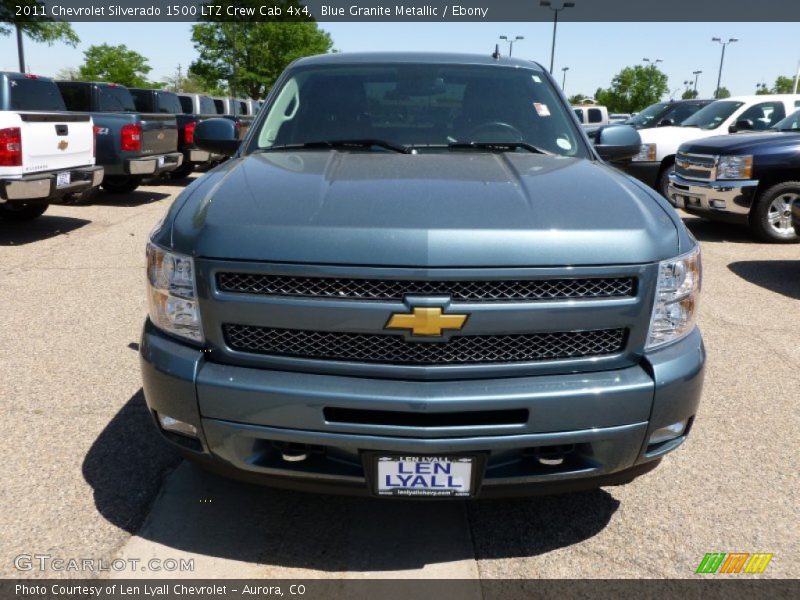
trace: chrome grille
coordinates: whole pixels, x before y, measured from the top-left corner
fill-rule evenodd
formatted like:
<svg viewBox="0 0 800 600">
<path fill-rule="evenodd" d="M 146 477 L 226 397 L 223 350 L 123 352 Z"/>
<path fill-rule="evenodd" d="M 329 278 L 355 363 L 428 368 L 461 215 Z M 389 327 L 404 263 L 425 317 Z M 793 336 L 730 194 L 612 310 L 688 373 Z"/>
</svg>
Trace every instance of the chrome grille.
<svg viewBox="0 0 800 600">
<path fill-rule="evenodd" d="M 235 272 L 219 272 L 217 276 L 217 286 L 220 291 L 247 294 L 337 299 L 401 301 L 407 295 L 448 295 L 454 301 L 497 302 L 591 298 L 626 297 L 635 295 L 635 277 L 512 280 L 446 281 L 305 277 Z"/>
<path fill-rule="evenodd" d="M 231 324 L 225 324 L 223 328 L 226 344 L 235 351 L 278 356 L 286 356 L 320 360 L 331 360 L 382 363 L 424 365 L 525 362 L 600 356 L 620 352 L 625 345 L 626 329 L 613 329 L 525 334 L 457 336 L 445 342 L 415 342 L 398 335 L 293 330 Z"/>
<path fill-rule="evenodd" d="M 675 162 L 675 172 L 683 178 L 697 180 L 714 180 L 716 177 L 716 157 L 711 155 L 701 155 L 678 153 Z"/>
</svg>

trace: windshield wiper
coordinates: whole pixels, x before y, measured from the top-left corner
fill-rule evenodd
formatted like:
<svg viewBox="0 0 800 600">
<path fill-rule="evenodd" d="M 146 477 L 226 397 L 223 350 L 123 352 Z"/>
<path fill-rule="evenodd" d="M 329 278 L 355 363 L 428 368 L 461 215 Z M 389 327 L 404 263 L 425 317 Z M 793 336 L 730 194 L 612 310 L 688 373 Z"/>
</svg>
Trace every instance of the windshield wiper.
<svg viewBox="0 0 800 600">
<path fill-rule="evenodd" d="M 346 139 L 344 140 L 325 140 L 292 144 L 277 145 L 260 149 L 262 151 L 285 150 L 329 148 L 327 149 L 348 148 L 365 148 L 378 147 L 400 153 L 408 154 L 412 150 L 405 146 L 387 141 L 378 139 Z"/>
<path fill-rule="evenodd" d="M 481 149 L 503 151 L 512 151 L 518 149 L 522 149 L 532 153 L 551 155 L 554 154 L 526 142 L 457 142 L 448 144 L 447 147 L 451 149 Z"/>
</svg>

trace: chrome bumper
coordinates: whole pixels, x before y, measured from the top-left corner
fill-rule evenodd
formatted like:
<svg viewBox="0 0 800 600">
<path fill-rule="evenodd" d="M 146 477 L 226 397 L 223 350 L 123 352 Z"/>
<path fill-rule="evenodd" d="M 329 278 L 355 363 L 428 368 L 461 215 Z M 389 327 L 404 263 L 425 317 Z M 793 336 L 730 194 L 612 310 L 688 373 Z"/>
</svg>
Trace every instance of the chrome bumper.
<svg viewBox="0 0 800 600">
<path fill-rule="evenodd" d="M 757 187 L 759 182 L 755 180 L 707 181 L 698 181 L 686 179 L 672 172 L 669 176 L 668 199 L 675 207 L 684 209 L 690 212 L 717 213 L 724 213 L 745 218 L 749 215 Z"/>
<path fill-rule="evenodd" d="M 0 203 L 7 201 L 43 201 L 58 198 L 67 194 L 78 193 L 99 186 L 103 178 L 104 172 L 103 167 L 96 166 L 73 169 L 66 169 L 55 172 L 39 173 L 24 176 L 18 179 L 0 180 Z M 70 183 L 62 186 L 57 186 L 57 174 L 70 172 Z"/>
<path fill-rule="evenodd" d="M 130 175 L 157 175 L 171 171 L 179 167 L 183 161 L 183 154 L 178 152 L 160 155 L 156 155 L 126 160 L 124 167 L 125 172 Z"/>
</svg>

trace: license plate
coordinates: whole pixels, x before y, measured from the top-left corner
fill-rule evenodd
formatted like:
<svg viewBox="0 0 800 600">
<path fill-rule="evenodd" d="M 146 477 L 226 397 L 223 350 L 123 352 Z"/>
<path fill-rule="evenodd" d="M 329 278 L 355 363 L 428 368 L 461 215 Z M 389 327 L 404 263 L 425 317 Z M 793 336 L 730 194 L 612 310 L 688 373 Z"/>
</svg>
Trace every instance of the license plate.
<svg viewBox="0 0 800 600">
<path fill-rule="evenodd" d="M 378 455 L 375 460 L 376 468 L 376 490 L 378 495 L 387 496 L 432 497 L 465 497 L 473 494 L 475 457 L 409 456 L 384 456 Z"/>
<path fill-rule="evenodd" d="M 56 187 L 61 188 L 70 185 L 71 181 L 71 172 L 64 172 L 56 174 Z"/>
<path fill-rule="evenodd" d="M 165 162 L 165 158 L 164 156 L 160 156 L 158 157 L 157 158 L 157 162 L 158 168 L 162 168 L 164 166 Z"/>
</svg>

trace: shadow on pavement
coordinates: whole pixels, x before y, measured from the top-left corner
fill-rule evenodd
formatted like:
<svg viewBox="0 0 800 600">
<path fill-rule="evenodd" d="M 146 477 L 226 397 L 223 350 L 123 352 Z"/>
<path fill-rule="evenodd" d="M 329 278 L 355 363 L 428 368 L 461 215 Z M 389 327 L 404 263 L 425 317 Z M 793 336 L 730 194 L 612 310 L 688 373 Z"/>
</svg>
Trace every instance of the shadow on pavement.
<svg viewBox="0 0 800 600">
<path fill-rule="evenodd" d="M 317 495 L 262 487 L 216 476 L 184 462 L 166 478 L 155 506 L 142 528 L 138 529 L 159 489 L 164 473 L 178 461 L 174 452 L 157 436 L 139 391 L 96 439 L 85 460 L 82 473 L 93 488 L 96 508 L 111 523 L 142 538 L 184 552 L 280 568 L 371 572 L 404 570 L 475 558 L 532 556 L 583 541 L 602 531 L 620 504 L 608 493 L 599 491 L 570 496 L 484 501 L 391 501 L 357 497 Z"/>
<path fill-rule="evenodd" d="M 730 263 L 728 267 L 734 274 L 751 283 L 794 299 L 800 299 L 800 259 L 796 260 L 781 260 L 765 261 L 761 260 L 749 261 L 742 261 Z"/>
<path fill-rule="evenodd" d="M 142 190 L 138 190 L 128 194 L 115 194 L 102 191 L 98 192 L 91 202 L 93 205 L 110 206 L 135 207 L 140 206 L 156 202 L 170 197 L 169 193 Z"/>
<path fill-rule="evenodd" d="M 91 223 L 89 220 L 60 216 L 50 216 L 46 214 L 32 221 L 22 222 L 7 221 L 0 219 L 0 246 L 10 246 L 23 245 L 69 233 Z"/>
<path fill-rule="evenodd" d="M 746 226 L 737 224 L 713 221 L 691 216 L 687 217 L 683 215 L 682 219 L 686 226 L 699 241 L 712 242 L 748 243 L 755 244 L 760 243 Z"/>
</svg>

